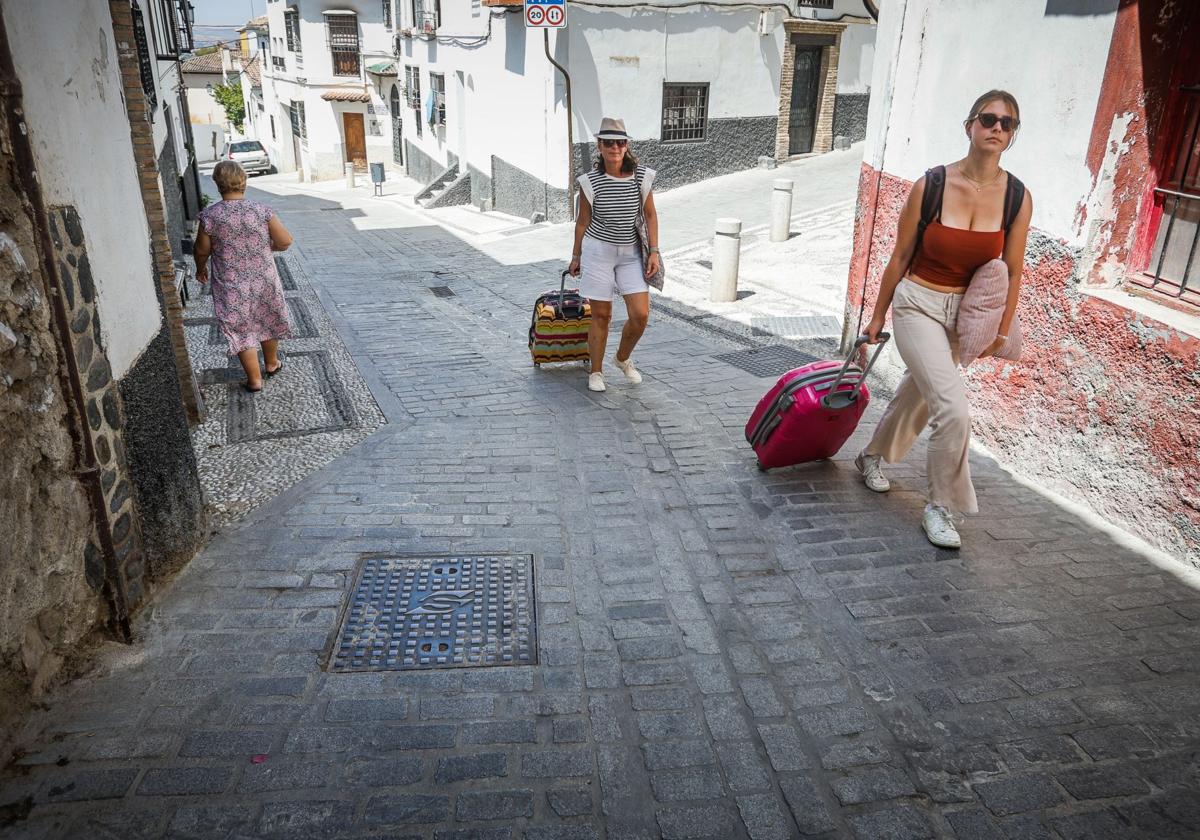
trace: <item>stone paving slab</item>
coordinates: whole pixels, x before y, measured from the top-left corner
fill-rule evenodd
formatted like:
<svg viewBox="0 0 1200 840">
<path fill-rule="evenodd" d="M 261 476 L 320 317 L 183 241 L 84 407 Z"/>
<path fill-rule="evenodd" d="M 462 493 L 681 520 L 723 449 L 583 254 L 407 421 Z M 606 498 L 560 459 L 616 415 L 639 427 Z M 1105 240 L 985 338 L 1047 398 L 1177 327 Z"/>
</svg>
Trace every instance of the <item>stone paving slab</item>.
<svg viewBox="0 0 1200 840">
<path fill-rule="evenodd" d="M 210 519 L 216 527 L 226 526 L 245 516 L 253 508 L 312 473 L 370 435 L 385 420 L 371 392 L 333 326 L 300 260 L 289 254 L 275 256 L 293 326 L 292 337 L 280 341 L 280 358 L 285 366 L 276 376 L 264 379 L 264 390 L 251 396 L 240 388 L 246 377 L 237 358 L 231 358 L 213 312 L 213 299 L 207 287 L 199 287 L 184 312 L 184 325 L 190 358 L 198 376 L 207 413 L 204 422 L 192 430 L 192 440 Z"/>
<path fill-rule="evenodd" d="M 1199 832 L 1200 591 L 1187 571 L 1140 551 L 974 456 L 982 514 L 964 522 L 962 552 L 935 550 L 921 536 L 922 451 L 892 472 L 895 490 L 881 497 L 862 488 L 849 461 L 881 410 L 875 404 L 844 453 L 827 462 L 761 474 L 740 434 L 765 382 L 712 357 L 746 345 L 687 320 L 655 316 L 639 357 L 646 382 L 590 394 L 580 366 L 533 369 L 524 344 L 530 301 L 553 281 L 556 263 L 504 264 L 414 217 L 394 231 L 306 198 L 275 202 L 297 235 L 296 253 L 390 422 L 217 537 L 139 619 L 135 646 L 107 648 L 93 673 L 56 694 L 25 726 L 22 755 L 4 771 L 0 837 L 442 838 L 1193 837 Z M 359 558 L 374 553 L 532 553 L 537 591 L 539 661 L 537 666 L 338 674 L 320 668 Z"/>
</svg>

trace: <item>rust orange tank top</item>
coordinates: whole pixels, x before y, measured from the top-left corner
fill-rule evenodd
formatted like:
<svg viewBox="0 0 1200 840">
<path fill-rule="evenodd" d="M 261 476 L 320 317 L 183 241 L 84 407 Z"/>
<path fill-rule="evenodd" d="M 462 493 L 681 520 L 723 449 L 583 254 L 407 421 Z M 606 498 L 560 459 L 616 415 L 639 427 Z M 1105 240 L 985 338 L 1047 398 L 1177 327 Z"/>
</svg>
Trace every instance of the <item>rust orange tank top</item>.
<svg viewBox="0 0 1200 840">
<path fill-rule="evenodd" d="M 1005 242 L 1005 231 L 975 231 L 948 227 L 934 220 L 925 229 L 920 246 L 908 272 L 927 282 L 944 287 L 966 288 L 976 270 L 985 263 L 1001 256 Z"/>
</svg>

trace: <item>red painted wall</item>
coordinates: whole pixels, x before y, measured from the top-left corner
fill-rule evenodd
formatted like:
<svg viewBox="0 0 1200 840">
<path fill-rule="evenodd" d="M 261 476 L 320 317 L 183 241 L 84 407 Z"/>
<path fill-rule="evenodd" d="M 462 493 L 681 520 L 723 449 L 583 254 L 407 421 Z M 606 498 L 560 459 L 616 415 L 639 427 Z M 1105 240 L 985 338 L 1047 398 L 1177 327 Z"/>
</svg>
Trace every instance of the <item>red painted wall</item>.
<svg viewBox="0 0 1200 840">
<path fill-rule="evenodd" d="M 975 435 L 1005 463 L 1038 483 L 1082 501 L 1105 517 L 1200 566 L 1200 341 L 1117 305 L 1078 292 L 1077 281 L 1090 273 L 1091 265 L 1079 265 L 1080 253 L 1042 231 L 1030 230 L 1019 312 L 1025 336 L 1025 357 L 1018 363 L 984 360 L 971 366 L 969 373 Z M 875 199 L 877 173 L 865 163 L 861 172 L 848 304 L 851 319 L 856 319 L 861 299 L 861 277 L 867 277 L 867 318 L 876 296 L 879 278 L 893 247 L 899 214 L 912 183 L 884 173 Z M 875 210 L 874 231 L 868 243 L 872 206 Z"/>
</svg>

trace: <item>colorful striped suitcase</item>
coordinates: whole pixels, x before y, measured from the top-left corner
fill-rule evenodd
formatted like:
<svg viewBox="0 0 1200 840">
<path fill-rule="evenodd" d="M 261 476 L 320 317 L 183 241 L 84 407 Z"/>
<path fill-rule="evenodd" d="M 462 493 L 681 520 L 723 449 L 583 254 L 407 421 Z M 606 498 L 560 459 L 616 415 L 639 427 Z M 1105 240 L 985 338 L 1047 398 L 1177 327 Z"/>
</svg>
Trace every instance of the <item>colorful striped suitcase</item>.
<svg viewBox="0 0 1200 840">
<path fill-rule="evenodd" d="M 575 289 L 567 289 L 565 284 L 569 272 L 563 270 L 559 290 L 550 290 L 539 296 L 535 303 L 528 341 L 530 353 L 535 367 L 542 364 L 585 360 L 589 359 L 587 341 L 591 318 L 590 303 Z"/>
<path fill-rule="evenodd" d="M 859 338 L 845 361 L 823 360 L 786 372 L 758 403 L 745 428 L 745 436 L 757 455 L 759 469 L 764 470 L 829 458 L 838 452 L 855 429 L 870 400 L 865 378 L 891 335 L 880 332 L 880 341 L 865 371 L 852 363 L 857 351 L 867 341 L 865 336 Z"/>
</svg>

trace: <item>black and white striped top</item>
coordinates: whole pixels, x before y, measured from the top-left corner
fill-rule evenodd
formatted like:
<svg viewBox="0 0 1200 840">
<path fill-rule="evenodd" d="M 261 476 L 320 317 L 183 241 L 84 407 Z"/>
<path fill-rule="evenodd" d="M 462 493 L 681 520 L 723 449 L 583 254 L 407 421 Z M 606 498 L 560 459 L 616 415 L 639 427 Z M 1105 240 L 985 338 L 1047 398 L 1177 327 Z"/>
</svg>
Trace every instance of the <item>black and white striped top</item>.
<svg viewBox="0 0 1200 840">
<path fill-rule="evenodd" d="M 639 164 L 633 176 L 618 178 L 594 170 L 579 176 L 578 182 L 591 207 L 591 222 L 585 231 L 585 235 L 607 243 L 621 245 L 635 244 L 638 240 L 635 221 L 638 210 L 650 193 L 655 174 L 654 170 Z M 639 197 L 637 183 L 640 178 L 642 190 Z"/>
</svg>

